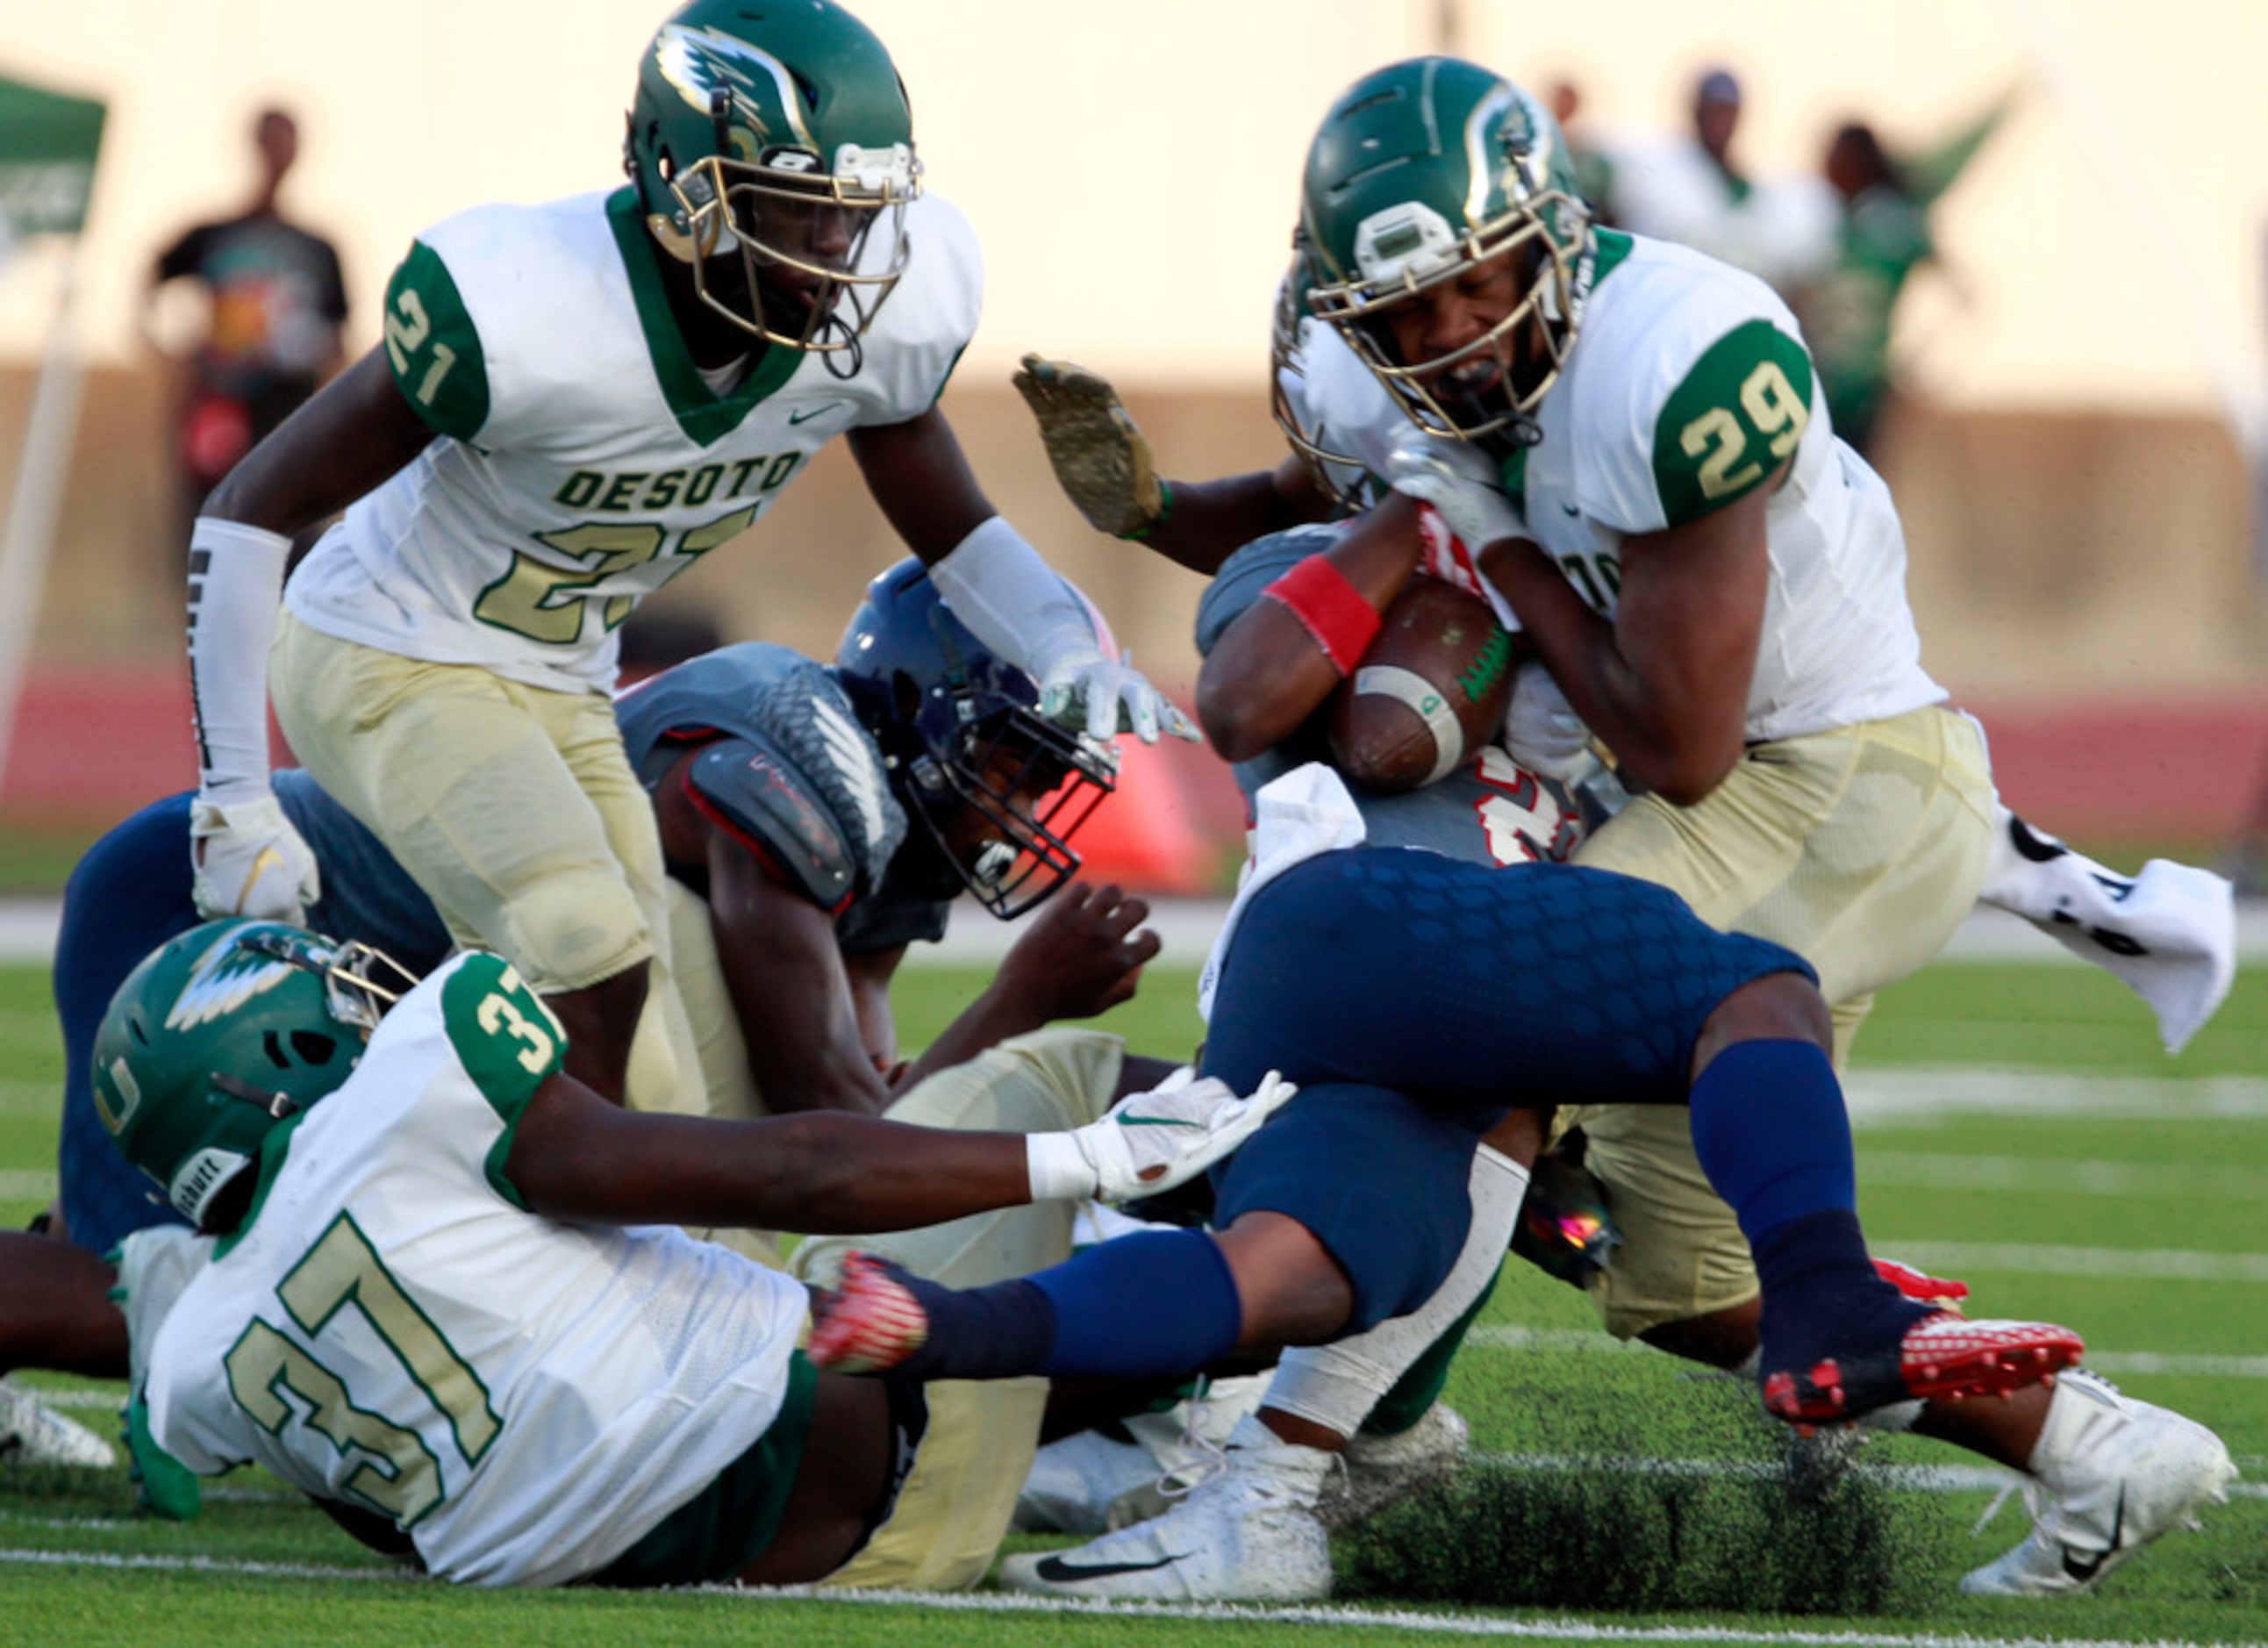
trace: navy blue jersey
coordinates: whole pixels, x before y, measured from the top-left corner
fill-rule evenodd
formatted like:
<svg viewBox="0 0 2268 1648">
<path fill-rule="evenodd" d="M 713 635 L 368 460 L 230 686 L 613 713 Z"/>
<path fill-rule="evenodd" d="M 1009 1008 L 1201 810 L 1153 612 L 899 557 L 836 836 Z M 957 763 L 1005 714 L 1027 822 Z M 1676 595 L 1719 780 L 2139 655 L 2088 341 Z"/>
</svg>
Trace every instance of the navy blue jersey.
<svg viewBox="0 0 2268 1648">
<path fill-rule="evenodd" d="M 837 914 L 837 942 L 848 956 L 941 937 L 952 895 L 899 873 L 908 817 L 889 788 L 881 753 L 829 670 L 787 647 L 746 642 L 718 649 L 638 684 L 617 698 L 616 715 L 631 763 L 651 792 L 688 747 L 716 748 L 688 774 L 704 803 L 761 853 L 784 880 Z"/>
</svg>

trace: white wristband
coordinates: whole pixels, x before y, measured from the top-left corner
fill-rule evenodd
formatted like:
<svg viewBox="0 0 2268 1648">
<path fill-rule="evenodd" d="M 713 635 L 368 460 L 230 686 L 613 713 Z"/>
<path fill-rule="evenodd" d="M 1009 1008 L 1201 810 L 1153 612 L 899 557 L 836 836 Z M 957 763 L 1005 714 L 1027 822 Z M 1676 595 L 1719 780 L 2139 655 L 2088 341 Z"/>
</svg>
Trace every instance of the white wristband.
<svg viewBox="0 0 2268 1648">
<path fill-rule="evenodd" d="M 930 567 L 930 578 L 947 607 L 990 650 L 1046 684 L 1059 661 L 1068 656 L 1102 657 L 1110 651 L 1099 641 L 1089 610 L 1077 593 L 1004 518 L 995 515 L 977 525 L 954 550 Z"/>
<path fill-rule="evenodd" d="M 198 741 L 201 792 L 222 802 L 266 794 L 269 783 L 267 722 L 267 660 L 291 539 L 282 534 L 217 518 L 200 516 L 195 523 L 190 545 L 188 587 L 188 641 L 194 721 Z"/>
<path fill-rule="evenodd" d="M 1060 1132 L 1027 1134 L 1027 1170 L 1032 1201 L 1075 1201 L 1093 1197 L 1099 1185 L 1098 1176 L 1071 1134 Z"/>
</svg>

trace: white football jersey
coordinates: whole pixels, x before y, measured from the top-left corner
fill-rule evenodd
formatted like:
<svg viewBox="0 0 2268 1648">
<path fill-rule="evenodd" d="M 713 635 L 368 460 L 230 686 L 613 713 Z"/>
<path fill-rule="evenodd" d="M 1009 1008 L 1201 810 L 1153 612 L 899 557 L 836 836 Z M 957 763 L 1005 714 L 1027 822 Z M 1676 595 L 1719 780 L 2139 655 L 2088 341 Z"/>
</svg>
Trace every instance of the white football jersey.
<svg viewBox="0 0 2268 1648">
<path fill-rule="evenodd" d="M 1761 281 L 1680 246 L 1602 231 L 1596 275 L 1568 361 L 1536 412 L 1543 440 L 1505 464 L 1505 485 L 1521 503 L 1529 534 L 1552 556 L 1589 605 L 1610 617 L 1617 605 L 1622 539 L 1695 520 L 1759 484 L 1792 453 L 1794 465 L 1767 508 L 1771 576 L 1762 640 L 1747 707 L 1747 736 L 1764 742 L 1903 713 L 1947 696 L 1920 666 L 1918 638 L 1905 591 L 1906 550 L 1889 489 L 1859 455 L 1834 437 L 1795 317 Z M 1306 403 L 1343 446 L 1380 475 L 1410 423 L 1340 338 L 1318 327 L 1306 334 Z"/>
<path fill-rule="evenodd" d="M 976 328 L 982 299 L 982 260 L 970 226 L 949 203 L 924 195 L 908 209 L 908 267 L 852 356 L 768 348 L 739 385 L 719 395 L 701 377 L 673 323 L 635 196 L 628 188 L 544 204 L 480 206 L 423 233 L 388 285 L 386 344 L 399 388 L 436 429 L 436 439 L 415 462 L 350 507 L 293 575 L 285 598 L 311 628 L 423 661 L 478 664 L 514 680 L 562 691 L 606 690 L 615 681 L 618 627 L 638 600 L 753 524 L 821 447 L 851 427 L 899 424 L 931 410 Z M 877 262 L 888 253 L 878 236 L 865 254 Z"/>
<path fill-rule="evenodd" d="M 309 1494 L 377 1512 L 408 1532 L 430 1571 L 451 1580 L 494 1585 L 556 1585 L 594 1571 L 618 1557 L 752 1445 L 780 1415 L 807 1300 L 801 1284 L 674 1229 L 569 1225 L 528 1213 L 504 1171 L 517 1120 L 560 1055 L 557 1024 L 499 957 L 477 952 L 447 964 L 388 1012 L 351 1078 L 266 1148 L 255 1208 L 168 1313 L 153 1350 L 147 1393 L 158 1442 L 200 1474 L 255 1461 Z"/>
</svg>

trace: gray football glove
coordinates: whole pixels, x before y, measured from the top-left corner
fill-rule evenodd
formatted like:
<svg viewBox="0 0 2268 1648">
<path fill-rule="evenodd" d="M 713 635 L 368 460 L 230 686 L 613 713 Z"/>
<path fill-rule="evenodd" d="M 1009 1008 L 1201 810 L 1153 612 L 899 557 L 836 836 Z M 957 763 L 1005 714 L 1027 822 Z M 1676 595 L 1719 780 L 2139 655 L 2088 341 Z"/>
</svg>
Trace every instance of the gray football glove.
<svg viewBox="0 0 2268 1648">
<path fill-rule="evenodd" d="M 1149 444 L 1108 380 L 1076 364 L 1026 354 L 1012 381 L 1036 418 L 1045 449 L 1061 487 L 1083 516 L 1099 531 L 1118 537 L 1138 536 L 1153 528 L 1166 513 L 1165 499 Z"/>
</svg>

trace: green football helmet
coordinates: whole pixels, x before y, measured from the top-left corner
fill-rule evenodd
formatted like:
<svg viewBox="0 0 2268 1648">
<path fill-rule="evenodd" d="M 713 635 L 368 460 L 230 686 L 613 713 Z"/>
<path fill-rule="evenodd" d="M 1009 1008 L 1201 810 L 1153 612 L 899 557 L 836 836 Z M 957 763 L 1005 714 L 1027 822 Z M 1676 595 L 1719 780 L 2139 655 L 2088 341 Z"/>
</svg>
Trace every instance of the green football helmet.
<svg viewBox="0 0 2268 1648">
<path fill-rule="evenodd" d="M 906 267 L 905 209 L 920 189 L 907 96 L 887 51 L 867 28 L 828 0 L 692 0 L 661 26 L 642 59 L 625 141 L 625 163 L 651 232 L 665 252 L 689 266 L 700 300 L 759 339 L 801 351 L 853 351 Z"/>
<path fill-rule="evenodd" d="M 92 1089 L 97 1112 L 127 1158 L 157 1181 L 173 1207 L 202 1230 L 223 1192 L 256 1163 L 261 1144 L 281 1121 L 313 1105 L 345 1083 L 382 1013 L 416 980 L 383 953 L 278 922 L 230 919 L 205 923 L 168 942 L 139 964 L 114 994 L 92 1045 Z"/>
<path fill-rule="evenodd" d="M 1270 388 L 1272 415 L 1295 454 L 1300 458 L 1316 486 L 1340 513 L 1354 513 L 1369 502 L 1367 477 L 1362 460 L 1328 446 L 1329 433 L 1312 411 L 1304 393 L 1307 371 L 1303 329 L 1317 324 L 1308 299 L 1314 278 L 1303 231 L 1294 230 L 1292 261 L 1278 285 L 1272 321 Z"/>
<path fill-rule="evenodd" d="M 1432 55 L 1389 65 L 1355 83 L 1329 111 L 1308 151 L 1300 218 L 1314 273 L 1307 300 L 1315 316 L 1336 328 L 1417 424 L 1432 433 L 1469 440 L 1498 434 L 1527 444 L 1537 438 L 1533 415 L 1572 349 L 1594 270 L 1594 238 L 1565 139 L 1547 110 L 1526 92 L 1490 70 L 1458 59 Z M 1518 298 L 1479 338 L 1429 360 L 1403 361 L 1385 320 L 1393 307 L 1499 257 L 1512 259 Z M 1449 388 L 1457 368 L 1487 359 L 1503 366 L 1483 393 L 1459 395 Z"/>
</svg>

